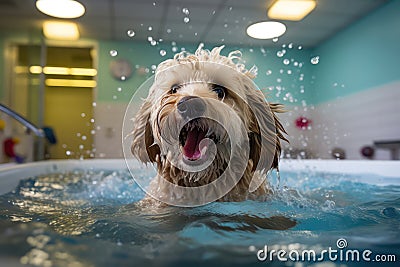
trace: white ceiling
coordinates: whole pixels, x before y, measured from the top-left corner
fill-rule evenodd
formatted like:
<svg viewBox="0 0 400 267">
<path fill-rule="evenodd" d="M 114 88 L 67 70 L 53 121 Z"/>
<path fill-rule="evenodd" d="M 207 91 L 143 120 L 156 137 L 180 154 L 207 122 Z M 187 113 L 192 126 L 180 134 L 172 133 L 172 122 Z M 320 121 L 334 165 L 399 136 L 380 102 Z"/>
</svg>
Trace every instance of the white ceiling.
<svg viewBox="0 0 400 267">
<path fill-rule="evenodd" d="M 78 23 L 82 38 L 90 38 L 112 40 L 129 40 L 126 30 L 133 29 L 136 34 L 132 39 L 139 40 L 147 40 L 149 35 L 158 40 L 197 43 L 201 42 L 210 43 L 219 43 L 243 45 L 272 45 L 272 40 L 258 40 L 252 39 L 245 34 L 246 27 L 254 22 L 268 19 L 266 13 L 266 7 L 270 5 L 273 0 L 81 0 L 87 11 L 83 17 L 73 20 Z M 348 26 L 377 9 L 391 0 L 318 0 L 317 8 L 301 22 L 284 22 L 288 29 L 285 35 L 280 38 L 279 42 L 291 42 L 308 47 L 315 47 Z M 0 0 L 0 32 L 32 32 L 39 31 L 43 22 L 51 18 L 37 11 L 35 7 L 35 0 Z M 188 23 L 184 23 L 185 14 L 181 10 L 186 7 L 190 13 Z M 147 29 L 152 26 L 151 32 Z"/>
</svg>

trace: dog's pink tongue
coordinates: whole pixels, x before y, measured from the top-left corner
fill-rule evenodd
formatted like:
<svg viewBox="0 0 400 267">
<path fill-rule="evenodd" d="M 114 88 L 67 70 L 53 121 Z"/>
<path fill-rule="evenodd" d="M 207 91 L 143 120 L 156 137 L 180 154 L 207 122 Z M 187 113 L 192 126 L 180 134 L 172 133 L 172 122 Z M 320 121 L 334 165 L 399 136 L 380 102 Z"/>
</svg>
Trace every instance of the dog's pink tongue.
<svg viewBox="0 0 400 267">
<path fill-rule="evenodd" d="M 190 160 L 196 160 L 200 158 L 201 157 L 201 153 L 199 148 L 199 144 L 202 139 L 204 139 L 206 132 L 202 131 L 199 131 L 198 129 L 194 129 L 190 131 L 189 130 L 185 144 L 183 148 L 183 153 L 186 158 Z"/>
</svg>

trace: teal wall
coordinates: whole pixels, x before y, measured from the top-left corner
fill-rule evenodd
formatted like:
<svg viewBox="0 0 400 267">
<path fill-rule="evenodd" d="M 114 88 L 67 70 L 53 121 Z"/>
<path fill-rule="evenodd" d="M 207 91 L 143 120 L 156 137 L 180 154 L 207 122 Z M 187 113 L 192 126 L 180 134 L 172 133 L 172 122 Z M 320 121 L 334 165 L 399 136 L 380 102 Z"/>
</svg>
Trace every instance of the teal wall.
<svg viewBox="0 0 400 267">
<path fill-rule="evenodd" d="M 152 67 L 171 57 L 176 53 L 172 51 L 173 45 L 169 42 L 162 42 L 155 46 L 151 46 L 149 42 L 123 42 L 99 41 L 98 91 L 97 100 L 102 102 L 107 101 L 117 101 L 128 102 L 135 91 L 144 81 L 152 75 Z M 282 102 L 288 105 L 294 105 L 310 100 L 312 91 L 311 86 L 311 64 L 309 63 L 310 51 L 305 49 L 298 49 L 298 46 L 293 45 L 285 48 L 267 48 L 259 47 L 255 48 L 247 47 L 238 47 L 228 46 L 223 49 L 222 54 L 227 55 L 230 51 L 238 49 L 243 52 L 243 58 L 248 69 L 255 65 L 258 67 L 258 75 L 254 82 L 262 89 L 266 89 L 269 100 L 275 102 Z M 135 72 L 130 79 L 123 81 L 119 81 L 111 77 L 109 70 L 109 66 L 111 61 L 120 58 L 127 59 L 134 67 Z M 187 51 L 193 53 L 196 49 L 198 45 L 188 44 L 178 44 L 176 46 L 179 52 L 182 47 Z M 139 75 L 136 71 L 138 67 L 148 68 L 149 72 L 147 75 Z M 284 56 L 278 57 L 276 52 L 286 50 Z M 117 51 L 119 55 L 112 57 L 109 52 L 113 50 Z M 204 48 L 211 49 L 216 45 L 212 45 L 206 44 Z M 167 51 L 165 56 L 160 55 L 161 50 Z M 279 91 L 275 88 L 280 86 L 281 92 L 277 95 Z M 274 90 L 268 90 L 271 86 Z"/>
<path fill-rule="evenodd" d="M 396 0 L 390 2 L 373 13 L 357 22 L 350 27 L 344 30 L 314 50 L 313 53 L 320 56 L 320 63 L 312 66 L 312 71 L 315 76 L 315 85 L 311 100 L 314 103 L 319 103 L 334 99 L 391 82 L 400 80 L 400 1 Z"/>
</svg>

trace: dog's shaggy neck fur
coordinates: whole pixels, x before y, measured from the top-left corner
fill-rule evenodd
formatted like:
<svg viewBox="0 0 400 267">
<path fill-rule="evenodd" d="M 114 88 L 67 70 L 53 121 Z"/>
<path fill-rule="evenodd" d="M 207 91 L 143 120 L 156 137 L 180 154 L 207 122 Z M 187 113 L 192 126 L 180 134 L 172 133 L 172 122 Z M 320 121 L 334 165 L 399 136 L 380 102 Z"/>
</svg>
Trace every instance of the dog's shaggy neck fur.
<svg viewBox="0 0 400 267">
<path fill-rule="evenodd" d="M 248 105 L 232 97 L 232 107 L 238 114 L 246 126 L 250 148 L 246 167 L 243 174 L 233 189 L 222 197 L 218 201 L 241 201 L 247 199 L 253 199 L 266 196 L 269 191 L 266 181 L 266 171 L 272 168 L 278 168 L 278 162 L 281 150 L 280 139 L 288 141 L 284 136 L 285 130 L 274 113 L 284 112 L 282 105 L 267 103 L 261 91 L 257 89 L 251 81 L 256 75 L 257 70 L 254 66 L 248 70 L 240 63 L 241 57 L 240 51 L 233 51 L 227 56 L 220 55 L 223 45 L 210 51 L 200 48 L 193 54 L 183 52 L 176 54 L 174 58 L 161 62 L 157 68 L 154 85 L 150 90 L 149 95 L 135 119 L 135 128 L 133 132 L 132 154 L 144 163 L 151 162 L 156 164 L 159 177 L 152 182 L 153 191 L 161 192 L 164 188 L 158 188 L 163 184 L 156 181 L 161 178 L 171 183 L 185 187 L 196 187 L 206 185 L 218 179 L 226 169 L 229 163 L 229 150 L 225 143 L 217 144 L 217 152 L 212 164 L 205 169 L 197 172 L 190 172 L 182 170 L 169 162 L 167 154 L 163 152 L 159 129 L 165 123 L 162 119 L 167 116 L 165 109 L 165 103 L 169 97 L 170 104 L 169 109 L 176 108 L 176 103 L 180 98 L 168 95 L 166 90 L 162 91 L 160 88 L 168 88 L 172 83 L 167 81 L 172 78 L 166 74 L 169 69 L 175 66 L 185 66 L 197 75 L 202 71 L 206 71 L 203 62 L 219 64 L 233 69 L 232 73 L 238 73 L 233 77 L 225 78 L 232 82 L 245 97 Z M 260 186 L 250 192 L 249 188 L 251 180 L 255 178 Z M 274 145 L 274 151 L 268 151 L 262 147 L 267 142 Z M 267 134 L 260 129 L 263 127 L 273 127 L 274 131 Z M 266 116 L 266 112 L 272 113 L 273 126 Z M 273 157 L 272 162 L 266 159 Z M 171 192 L 162 192 L 170 195 Z M 219 191 L 218 187 L 213 190 Z"/>
</svg>

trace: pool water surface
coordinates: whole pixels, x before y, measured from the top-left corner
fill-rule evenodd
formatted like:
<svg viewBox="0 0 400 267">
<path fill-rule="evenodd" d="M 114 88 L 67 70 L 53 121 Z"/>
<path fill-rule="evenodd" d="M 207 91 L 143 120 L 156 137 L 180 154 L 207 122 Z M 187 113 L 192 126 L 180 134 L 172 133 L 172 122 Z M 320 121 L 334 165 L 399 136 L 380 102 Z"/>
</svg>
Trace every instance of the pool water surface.
<svg viewBox="0 0 400 267">
<path fill-rule="evenodd" d="M 96 170 L 59 171 L 22 180 L 13 191 L 0 196 L 0 258 L 3 263 L 42 266 L 229 266 L 299 266 L 324 263 L 330 266 L 361 266 L 376 263 L 376 256 L 383 255 L 387 258 L 391 255 L 391 262 L 387 262 L 382 266 L 398 266 L 400 259 L 400 179 L 394 178 L 392 185 L 374 185 L 361 182 L 365 175 L 348 175 L 319 172 L 299 172 L 281 171 L 279 180 L 276 172 L 270 174 L 271 185 L 275 192 L 267 202 L 253 201 L 222 203 L 218 202 L 195 208 L 166 207 L 155 209 L 142 207 L 136 203 L 145 196 L 143 191 L 135 184 L 128 171 Z M 371 262 L 341 259 L 331 260 L 327 254 L 321 256 L 321 251 L 330 249 L 344 252 L 348 250 L 371 251 Z M 306 251 L 316 251 L 315 259 L 293 261 L 288 256 L 290 251 Z M 285 250 L 287 262 L 283 262 L 276 256 L 262 260 L 264 246 L 270 251 Z M 296 221 L 296 226 L 286 230 L 277 230 L 281 220 Z M 371 175 L 370 179 L 380 179 Z"/>
</svg>

